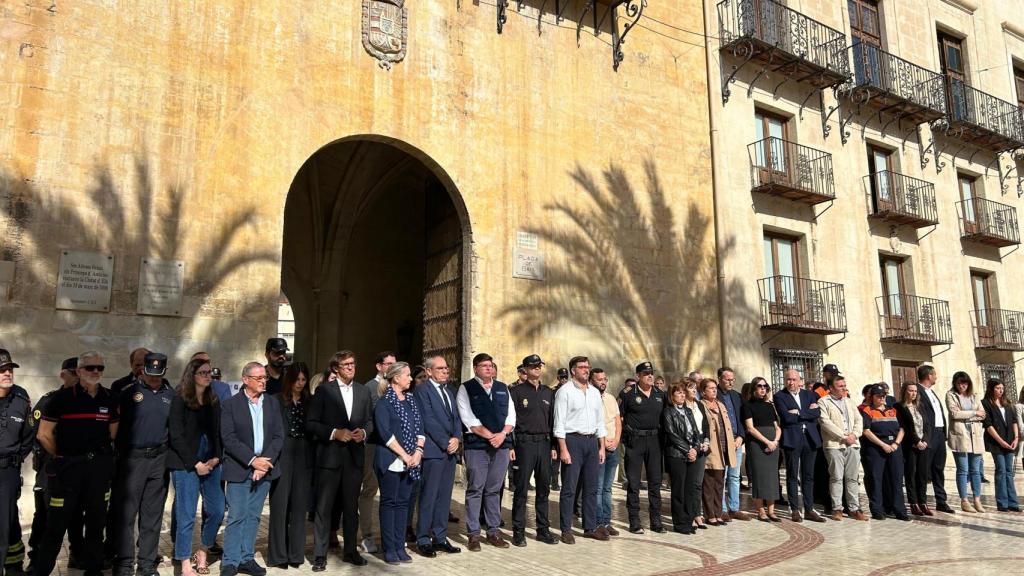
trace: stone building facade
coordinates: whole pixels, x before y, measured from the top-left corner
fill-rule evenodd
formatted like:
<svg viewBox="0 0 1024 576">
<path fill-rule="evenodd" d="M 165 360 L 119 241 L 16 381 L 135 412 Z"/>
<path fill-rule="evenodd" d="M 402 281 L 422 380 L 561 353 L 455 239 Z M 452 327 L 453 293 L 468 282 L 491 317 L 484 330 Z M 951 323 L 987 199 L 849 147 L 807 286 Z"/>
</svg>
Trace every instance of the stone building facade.
<svg viewBox="0 0 1024 576">
<path fill-rule="evenodd" d="M 526 1 L 506 3 L 396 1 L 113 3 L 87 0 L 70 4 L 32 1 L 0 4 L 0 170 L 2 203 L 0 335 L 22 367 L 18 379 L 36 394 L 55 385 L 60 359 L 93 348 L 105 354 L 110 378 L 127 373 L 127 352 L 140 344 L 170 354 L 173 380 L 192 351 L 208 350 L 230 380 L 246 361 L 262 358 L 264 339 L 274 335 L 282 289 L 296 312 L 295 356 L 317 368 L 339 347 L 358 352 L 361 378 L 370 376 L 373 352 L 389 347 L 414 360 L 424 351 L 443 351 L 467 376 L 466 360 L 480 350 L 494 354 L 506 379 L 523 356 L 537 351 L 554 366 L 583 353 L 619 377 L 639 359 L 650 358 L 669 373 L 717 363 L 720 351 L 713 217 L 706 56 L 699 2 Z M 58 269 L 62 251 L 90 252 L 113 258 L 109 311 L 56 309 Z M 166 315 L 139 314 L 142 260 L 181 262 L 185 273 L 180 309 Z"/>
</svg>

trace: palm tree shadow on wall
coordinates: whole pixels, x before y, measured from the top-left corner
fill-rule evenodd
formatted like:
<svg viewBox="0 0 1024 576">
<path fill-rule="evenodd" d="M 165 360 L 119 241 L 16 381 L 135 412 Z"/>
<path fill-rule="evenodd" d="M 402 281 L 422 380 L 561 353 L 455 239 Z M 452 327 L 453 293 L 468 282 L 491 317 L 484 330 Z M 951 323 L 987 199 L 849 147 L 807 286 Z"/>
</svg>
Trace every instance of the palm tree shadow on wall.
<svg viewBox="0 0 1024 576">
<path fill-rule="evenodd" d="M 569 175 L 585 196 L 572 202 L 556 201 L 545 206 L 545 225 L 527 227 L 550 250 L 543 281 L 530 282 L 523 300 L 502 308 L 501 315 L 512 320 L 521 343 L 549 337 L 551 326 L 573 327 L 577 334 L 582 330 L 610 356 L 600 362 L 621 362 L 624 367 L 644 358 L 655 362 L 659 372 L 677 374 L 704 366 L 709 367 L 720 362 L 717 333 L 718 297 L 726 299 L 730 330 L 757 330 L 755 310 L 746 302 L 740 285 L 727 282 L 724 294 L 719 295 L 711 218 L 695 205 L 682 206 L 669 203 L 653 160 L 644 161 L 645 181 L 643 190 L 634 186 L 620 167 L 613 164 L 601 174 L 601 180 L 579 164 Z M 731 239 L 722 249 L 725 255 L 734 248 Z"/>
<path fill-rule="evenodd" d="M 256 204 L 238 202 L 186 209 L 188 193 L 183 187 L 170 186 L 159 195 L 149 166 L 141 155 L 134 160 L 134 190 L 118 189 L 109 167 L 96 165 L 93 184 L 83 192 L 77 205 L 8 170 L 0 169 L 0 214 L 6 222 L 6 231 L 0 243 L 0 258 L 15 262 L 15 277 L 8 304 L 30 308 L 54 308 L 60 249 L 104 252 L 115 256 L 110 314 L 133 317 L 137 311 L 139 259 L 182 260 L 186 263 L 182 315 L 157 333 L 147 334 L 125 346 L 154 345 L 157 339 L 174 341 L 179 350 L 160 350 L 170 355 L 179 352 L 189 354 L 196 350 L 182 349 L 194 336 L 193 330 L 202 319 L 224 320 L 210 323 L 190 346 L 219 341 L 233 329 L 229 320 L 259 318 L 276 322 L 276 306 L 268 306 L 268 301 L 235 291 L 226 283 L 232 274 L 254 264 L 277 263 L 277 255 L 269 249 L 242 246 L 240 235 L 256 230 Z M 215 210 L 220 216 L 211 227 L 199 227 L 193 216 L 197 210 Z M 107 342 L 120 342 L 118 335 L 89 334 Z M 194 240 L 197 234 L 200 241 L 189 242 L 194 248 L 186 254 L 184 239 Z M 268 296 L 275 305 L 277 294 Z"/>
</svg>

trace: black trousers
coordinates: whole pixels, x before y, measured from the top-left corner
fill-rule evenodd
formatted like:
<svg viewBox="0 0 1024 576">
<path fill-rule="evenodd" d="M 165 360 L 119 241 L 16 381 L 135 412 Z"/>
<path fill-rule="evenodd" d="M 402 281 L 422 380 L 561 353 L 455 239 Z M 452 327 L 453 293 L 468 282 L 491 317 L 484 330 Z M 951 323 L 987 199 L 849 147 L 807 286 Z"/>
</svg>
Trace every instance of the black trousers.
<svg viewBox="0 0 1024 576">
<path fill-rule="evenodd" d="M 905 445 L 902 449 L 904 456 L 904 470 L 907 499 L 910 504 L 924 505 L 928 502 L 926 498 L 929 469 L 925 464 L 927 457 L 927 448 L 923 451 Z"/>
<path fill-rule="evenodd" d="M 944 427 L 937 427 L 933 429 L 932 437 L 927 449 L 927 457 L 928 461 L 926 467 L 929 471 L 934 493 L 936 506 L 946 504 L 947 500 L 947 494 L 944 487 L 944 469 L 947 457 L 946 436 L 946 431 Z"/>
<path fill-rule="evenodd" d="M 136 553 L 136 541 L 138 545 L 138 564 L 141 569 L 149 569 L 157 565 L 160 532 L 168 489 L 168 475 L 166 470 L 165 453 L 152 457 L 124 455 L 118 459 L 118 474 L 115 481 L 120 499 L 112 503 L 117 521 L 113 534 L 115 555 L 114 574 L 133 575 Z M 138 529 L 138 541 L 135 537 L 136 525 Z"/>
<path fill-rule="evenodd" d="M 560 528 L 563 533 L 571 531 L 573 523 L 573 504 L 577 490 L 577 483 L 582 480 L 582 523 L 585 531 L 594 531 L 597 527 L 597 476 L 600 471 L 599 454 L 600 450 L 599 439 L 592 435 L 571 434 L 566 434 L 565 443 L 572 463 L 563 466 L 559 506 L 560 510 Z"/>
<path fill-rule="evenodd" d="M 312 484 L 311 462 L 307 462 L 307 439 L 286 437 L 278 466 L 281 471 L 280 476 L 272 483 L 269 496 L 270 508 L 268 539 L 267 564 L 274 566 L 285 564 L 301 564 L 304 560 L 305 534 L 305 515 Z"/>
<path fill-rule="evenodd" d="M 673 529 L 686 529 L 691 527 L 695 518 L 701 515 L 702 488 L 704 475 L 706 456 L 701 455 L 694 462 L 690 462 L 685 458 L 678 458 L 670 457 L 666 458 L 671 482 L 671 510 Z"/>
<path fill-rule="evenodd" d="M 549 508 L 551 454 L 552 448 L 549 439 L 528 440 L 518 438 L 514 448 L 516 459 L 512 463 L 514 489 L 512 511 L 513 533 L 522 535 L 525 531 L 526 511 L 530 479 L 535 478 L 535 502 L 536 524 L 538 533 L 550 531 Z"/>
<path fill-rule="evenodd" d="M 904 502 L 902 488 L 904 477 L 904 459 L 901 448 L 892 454 L 886 454 L 883 450 L 873 443 L 866 443 L 862 450 L 866 451 L 867 468 L 864 475 L 872 477 L 871 489 L 868 494 L 871 514 L 886 514 L 885 504 L 883 496 L 886 487 L 892 495 L 892 511 L 896 514 L 907 514 Z"/>
<path fill-rule="evenodd" d="M 84 545 L 80 559 L 87 571 L 100 571 L 102 567 L 103 533 L 106 520 L 111 478 L 113 471 L 113 457 L 109 454 L 99 454 L 90 459 L 79 457 L 56 459 L 46 463 L 54 476 L 48 476 L 48 511 L 46 531 L 35 566 L 35 574 L 48 575 L 53 571 L 68 525 L 68 517 L 77 509 L 84 510 Z"/>
<path fill-rule="evenodd" d="M 17 526 L 18 515 L 17 504 L 21 481 L 20 476 L 20 467 L 12 466 L 0 469 L 0 573 L 6 565 L 9 544 L 14 543 L 12 525 Z M 17 541 L 20 545 L 20 528 Z"/>
<path fill-rule="evenodd" d="M 639 512 L 640 508 L 640 500 L 639 496 L 642 472 L 642 467 L 646 468 L 649 516 L 652 528 L 661 525 L 661 499 L 662 459 L 660 442 L 657 434 L 641 437 L 627 432 L 628 437 L 625 443 L 625 464 L 627 479 L 627 496 L 626 501 L 630 527 L 635 528 L 640 526 Z"/>
<path fill-rule="evenodd" d="M 356 553 L 359 526 L 358 511 L 358 501 L 362 483 L 363 470 L 361 465 L 357 465 L 353 462 L 337 468 L 321 468 L 317 470 L 317 501 L 314 525 L 314 557 L 327 557 L 329 538 L 332 531 L 332 515 L 337 501 L 341 514 L 341 525 L 344 541 L 344 554 Z"/>
<path fill-rule="evenodd" d="M 805 512 L 813 509 L 814 499 L 814 481 L 815 451 L 812 447 L 806 432 L 800 435 L 801 443 L 797 448 L 785 448 L 787 479 L 787 496 L 790 508 L 795 511 L 800 511 L 800 494 L 802 493 L 803 508 Z"/>
</svg>

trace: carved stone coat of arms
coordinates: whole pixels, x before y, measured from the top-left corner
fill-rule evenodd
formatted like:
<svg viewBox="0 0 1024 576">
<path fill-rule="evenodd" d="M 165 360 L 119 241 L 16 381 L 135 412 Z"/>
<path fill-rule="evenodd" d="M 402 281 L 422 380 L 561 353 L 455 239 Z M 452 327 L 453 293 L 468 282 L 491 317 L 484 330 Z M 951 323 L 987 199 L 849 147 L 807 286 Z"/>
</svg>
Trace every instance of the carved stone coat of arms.
<svg viewBox="0 0 1024 576">
<path fill-rule="evenodd" d="M 393 63 L 403 60 L 406 54 L 408 29 L 407 18 L 407 10 L 404 6 L 405 0 L 362 0 L 362 35 L 363 45 L 367 52 L 377 59 L 381 68 L 390 69 Z"/>
</svg>

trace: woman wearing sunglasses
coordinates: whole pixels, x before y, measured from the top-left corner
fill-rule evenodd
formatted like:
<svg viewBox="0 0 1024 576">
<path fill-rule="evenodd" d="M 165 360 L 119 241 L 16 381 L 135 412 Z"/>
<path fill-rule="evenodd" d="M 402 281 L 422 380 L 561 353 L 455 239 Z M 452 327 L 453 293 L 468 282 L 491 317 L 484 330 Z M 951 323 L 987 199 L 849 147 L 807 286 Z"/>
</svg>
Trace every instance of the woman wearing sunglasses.
<svg viewBox="0 0 1024 576">
<path fill-rule="evenodd" d="M 774 504 L 780 495 L 779 467 L 781 430 L 775 408 L 769 401 L 769 389 L 767 381 L 761 377 L 756 377 L 746 389 L 741 410 L 741 419 L 746 430 L 749 442 L 747 450 L 747 465 L 752 497 L 757 508 L 758 519 L 765 522 L 780 522 L 774 511 Z"/>
</svg>

